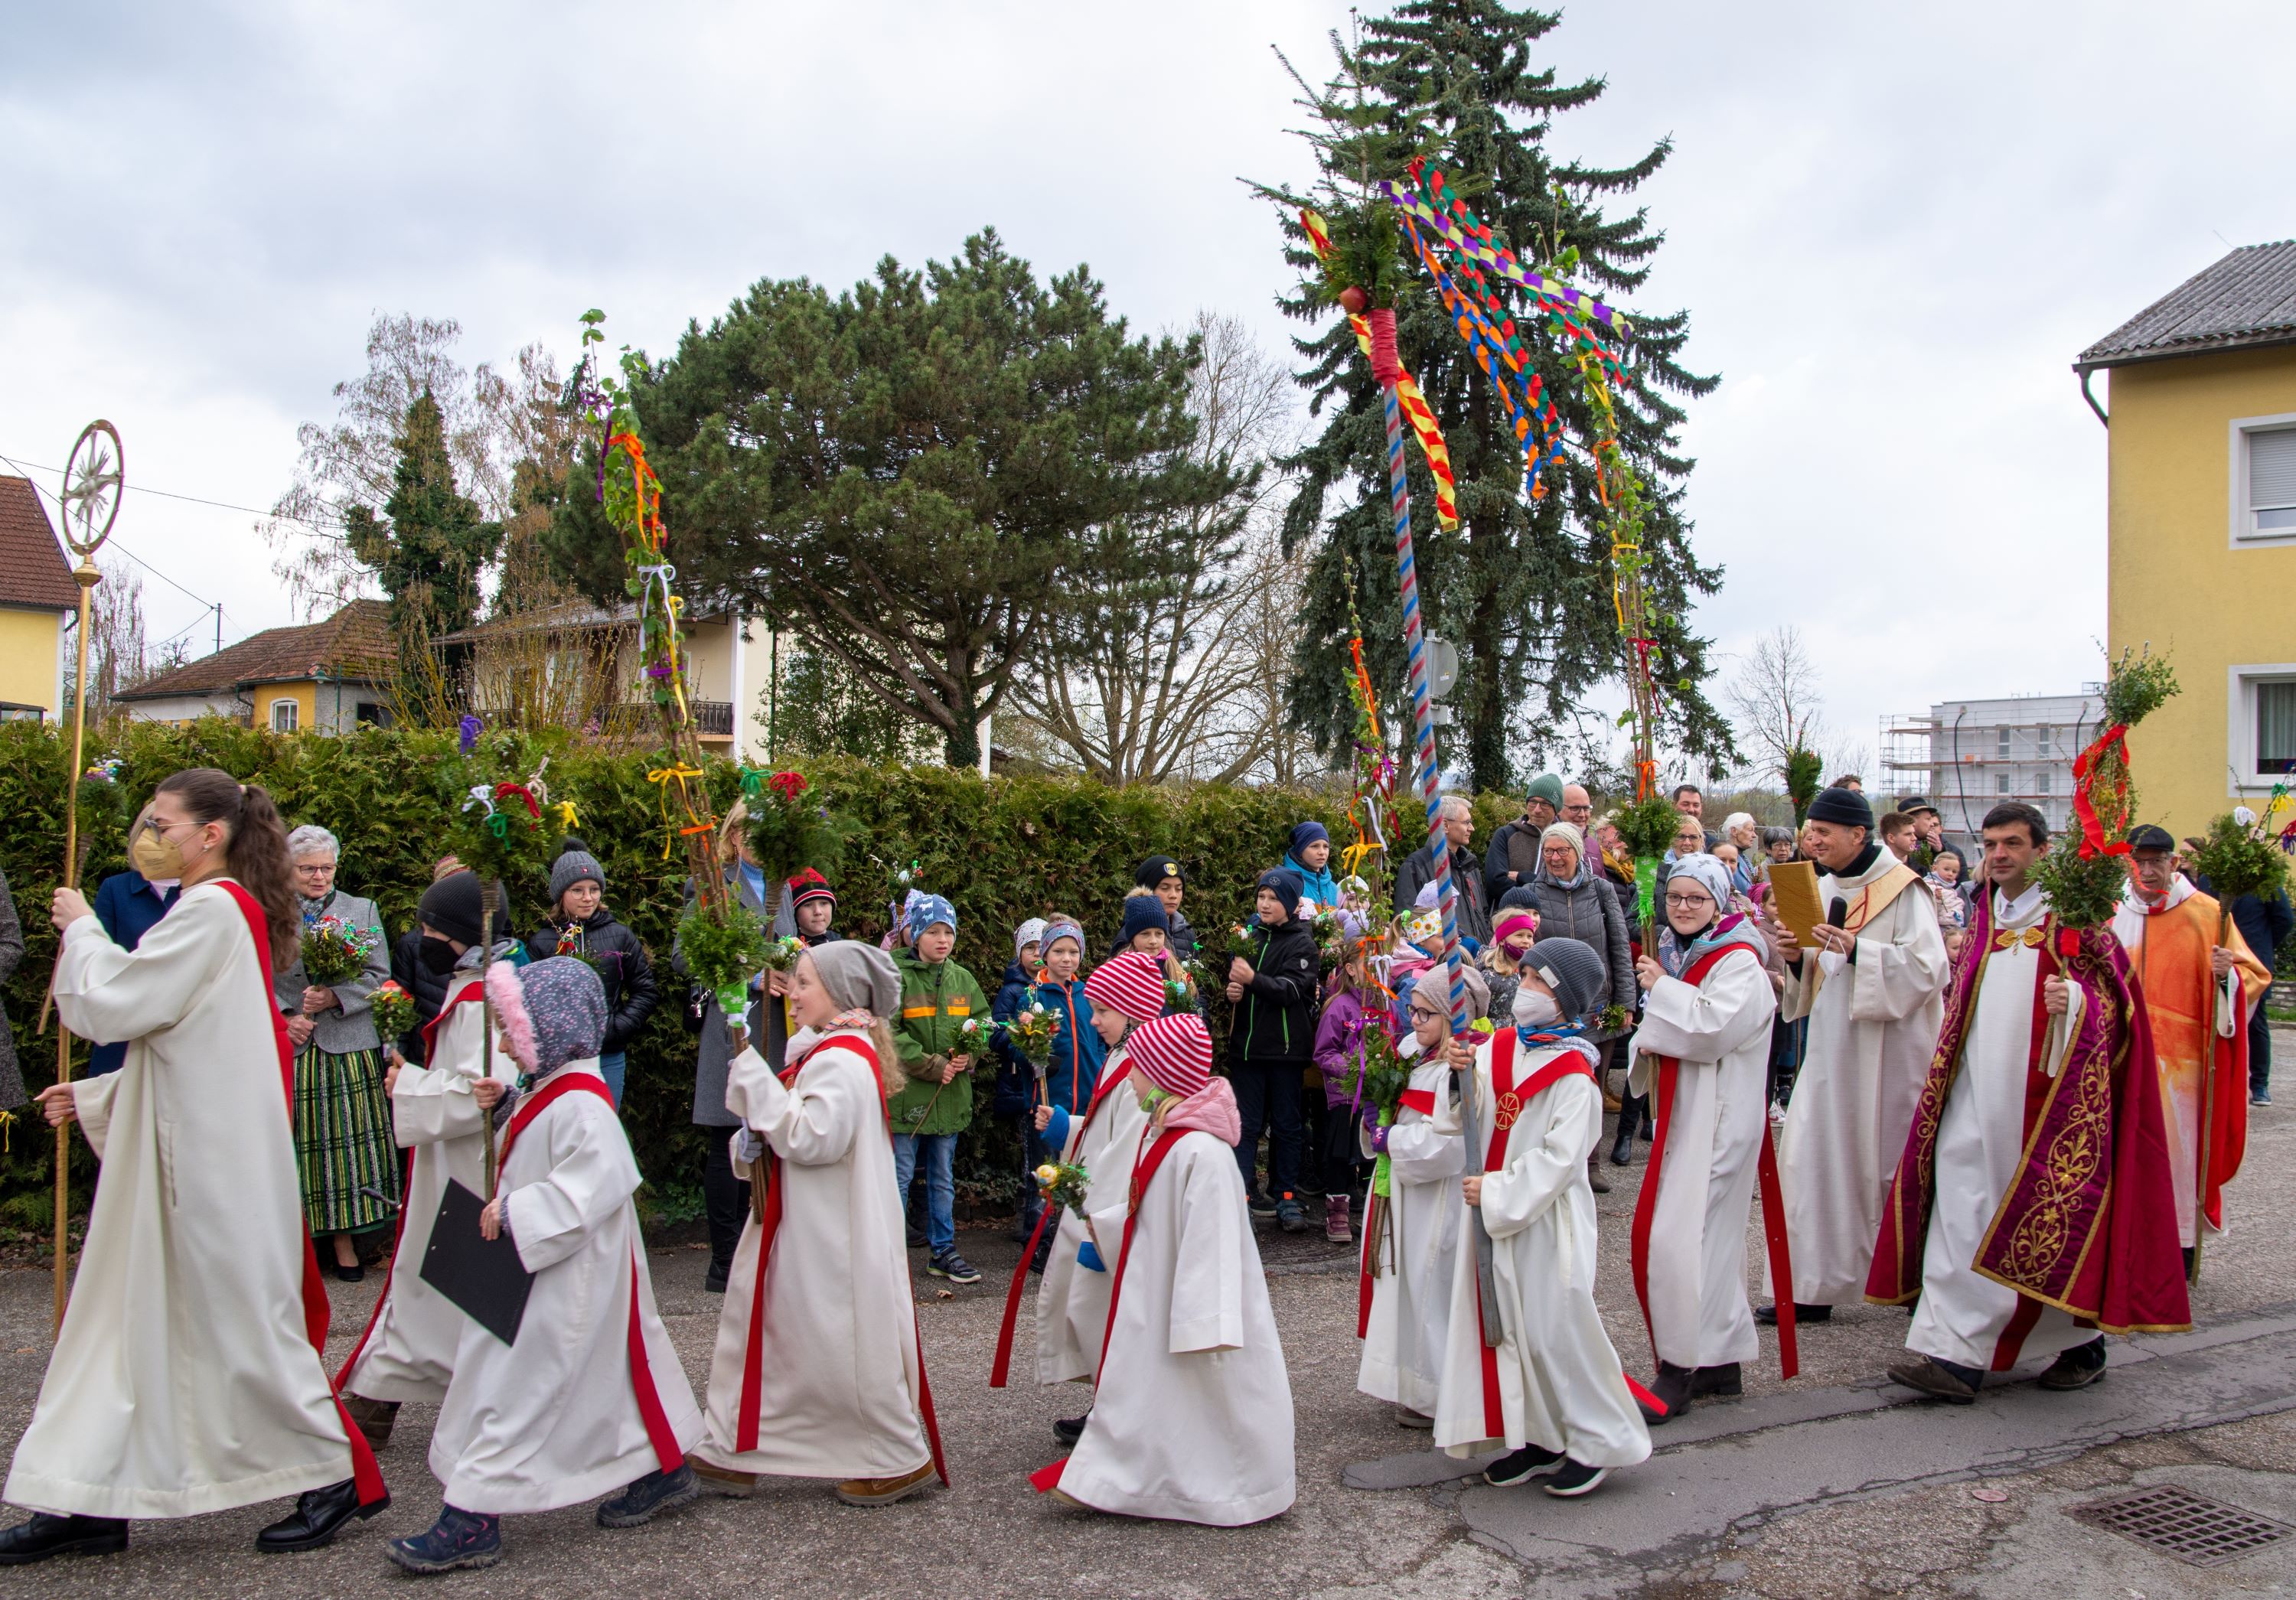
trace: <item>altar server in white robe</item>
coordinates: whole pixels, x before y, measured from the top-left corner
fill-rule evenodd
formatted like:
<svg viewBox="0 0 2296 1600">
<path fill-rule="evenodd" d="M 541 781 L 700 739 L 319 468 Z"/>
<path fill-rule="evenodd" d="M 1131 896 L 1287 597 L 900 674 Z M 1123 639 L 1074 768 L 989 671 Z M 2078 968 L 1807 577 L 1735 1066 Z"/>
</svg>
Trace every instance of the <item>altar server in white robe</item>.
<svg viewBox="0 0 2296 1600">
<path fill-rule="evenodd" d="M 426 1029 L 425 1064 L 396 1062 L 386 1074 L 397 1143 L 413 1153 L 389 1276 L 365 1332 L 336 1376 L 346 1409 L 374 1447 L 386 1443 L 402 1402 L 443 1400 L 468 1317 L 421 1276 L 431 1228 L 450 1179 L 476 1194 L 484 1193 L 486 1112 L 500 1094 L 478 1087 L 488 1076 L 506 1086 L 519 1075 L 518 1063 L 498 1038 L 488 1050 L 480 981 L 482 889 L 477 874 L 464 870 L 433 882 L 418 905 L 424 964 L 448 970 L 448 989 L 442 1008 Z M 509 954 L 509 940 L 496 945 L 496 961 Z"/>
<path fill-rule="evenodd" d="M 1601 1132 L 1602 1094 L 1595 1075 L 1601 1053 L 1583 1034 L 1607 1001 L 1610 972 L 1603 957 L 1580 940 L 1555 937 L 1535 945 L 1525 957 L 1513 1008 L 1515 1022 L 1476 1050 L 1472 1090 L 1483 1150 L 1469 1150 L 1462 1190 L 1471 1218 L 1488 1233 L 1500 1341 L 1485 1345 L 1476 1241 L 1464 1231 L 1456 1256 L 1447 1353 L 1436 1416 L 1435 1442 L 1453 1456 L 1467 1457 L 1502 1444 L 1507 1452 L 1485 1470 L 1487 1481 L 1506 1486 L 1540 1479 L 1549 1495 L 1573 1497 L 1590 1492 L 1613 1471 L 1647 1459 L 1651 1438 L 1594 1301 L 1597 1224 L 1586 1161 Z M 1464 1128 L 1456 1103 L 1447 1103 L 1438 1126 L 1447 1134 Z"/>
<path fill-rule="evenodd" d="M 1370 1287 L 1360 1312 L 1362 1348 L 1357 1391 L 1396 1405 L 1398 1422 L 1409 1427 L 1431 1427 L 1444 1362 L 1453 1277 L 1463 1216 L 1460 1180 L 1466 1161 L 1460 1133 L 1438 1128 L 1438 1109 L 1456 1095 L 1455 1063 L 1469 1059 L 1467 1046 L 1452 1041 L 1439 981 L 1420 982 L 1424 973 L 1398 981 L 1398 997 L 1410 1032 L 1405 1046 L 1417 1062 L 1392 1125 L 1365 1128 L 1362 1145 L 1367 1154 L 1386 1159 L 1387 1192 L 1367 1213 L 1359 1278 Z M 1366 1013 L 1366 1028 L 1382 1026 L 1379 1017 Z"/>
<path fill-rule="evenodd" d="M 835 1480 L 838 1498 L 855 1506 L 886 1506 L 946 1481 L 921 1349 L 887 1116 L 887 1095 L 904 1081 L 885 1018 L 898 1013 L 901 982 L 889 955 L 875 947 L 849 939 L 812 948 L 791 972 L 790 1064 L 778 1076 L 751 1047 L 730 1063 L 726 1105 L 744 1124 L 734 1136 L 735 1171 L 756 1185 L 721 1311 L 706 1401 L 707 1432 L 691 1457 L 706 1487 L 738 1497 L 750 1493 L 759 1474 Z"/>
<path fill-rule="evenodd" d="M 1032 1476 L 1032 1483 L 1064 1502 L 1113 1514 L 1228 1527 L 1259 1522 L 1288 1510 L 1296 1497 L 1293 1412 L 1285 1364 L 1234 1153 L 1241 1125 L 1228 1081 L 1210 1077 L 1213 1049 L 1201 1018 L 1192 1013 L 1159 1018 L 1130 1036 L 1131 1088 L 1151 1115 L 1128 1191 L 1093 1218 L 1098 1239 L 1116 1251 L 1111 1316 L 1094 1406 L 1071 1456 Z"/>
<path fill-rule="evenodd" d="M 600 1527 L 636 1527 L 700 1494 L 684 1452 L 701 1435 L 701 1415 L 655 1305 L 634 1198 L 642 1178 L 596 1059 L 608 1016 L 603 989 L 594 969 L 575 957 L 553 957 L 521 969 L 504 962 L 489 967 L 486 988 L 504 1040 L 525 1073 L 503 1135 L 496 1194 L 480 1213 L 479 1230 L 488 1239 L 508 1237 L 532 1281 L 513 1343 L 468 1318 L 430 1447 L 430 1465 L 444 1487 L 441 1514 L 427 1532 L 390 1541 L 386 1553 L 401 1569 L 421 1574 L 492 1565 L 501 1555 L 501 1516 L 554 1510 L 619 1489 L 594 1514 Z"/>
<path fill-rule="evenodd" d="M 1813 930 L 1817 948 L 1805 951 L 1792 931 L 1768 919 L 1762 924 L 1786 959 L 1787 972 L 1781 1014 L 1788 1021 L 1809 1018 L 1804 1060 L 1794 1081 L 1778 1153 L 1799 1322 L 1828 1321 L 1836 1305 L 1862 1305 L 1878 1227 L 1942 1024 L 1949 964 L 1932 900 L 1917 875 L 1874 837 L 1870 804 L 1857 792 L 1828 787 L 1812 802 L 1803 838 L 1820 866 L 1819 894 L 1830 922 Z M 1756 1313 L 1764 1323 L 1775 1320 L 1774 1305 Z"/>
<path fill-rule="evenodd" d="M 1660 1367 L 1652 1388 L 1666 1409 L 1644 1414 L 1652 1424 L 1677 1416 L 1698 1396 L 1742 1392 L 1741 1364 L 1757 1358 L 1759 1344 L 1746 1288 L 1747 1226 L 1767 1127 L 1769 1046 L 1775 1001 L 1762 943 L 1750 916 L 1730 913 L 1731 872 L 1718 857 L 1702 852 L 1677 858 L 1664 888 L 1665 926 L 1655 955 L 1645 953 L 1636 966 L 1644 1001 L 1629 1092 L 1651 1095 L 1660 1120 L 1658 1159 L 1638 1202 L 1631 1235 L 1635 1281 Z"/>
<path fill-rule="evenodd" d="M 1094 1025 L 1110 1048 L 1086 1113 L 1073 1117 L 1061 1105 L 1039 1106 L 1035 1114 L 1039 1138 L 1065 1163 L 1082 1167 L 1088 1176 L 1086 1215 L 1123 1202 L 1147 1117 L 1129 1083 L 1133 1068 L 1125 1041 L 1132 1029 L 1163 1014 L 1167 996 L 1164 976 L 1154 957 L 1129 949 L 1102 964 L 1085 982 Z M 1091 1380 L 1098 1366 L 1109 1303 L 1110 1267 L 1082 1219 L 1068 1208 L 1048 1208 L 1043 1227 L 1057 1209 L 1057 1235 L 1039 1282 L 1035 1310 L 1037 1372 L 1039 1384 Z M 1018 1301 L 1009 1294 L 1007 1328 L 1000 1336 L 991 1385 L 998 1387 L 1009 1357 L 1011 1317 Z M 1085 1423 L 1081 1415 L 1054 1422 L 1055 1437 L 1073 1446 Z M 1014 1271 L 1014 1289 L 1023 1284 L 1032 1251 L 1025 1251 Z"/>
<path fill-rule="evenodd" d="M 371 1515 L 389 1504 L 367 1444 L 348 1429 L 322 1361 L 328 1302 L 305 1227 L 289 1115 L 290 1054 L 269 982 L 280 954 L 291 959 L 301 928 L 283 829 L 268 794 L 209 767 L 167 778 L 142 823 L 183 882 L 182 898 L 132 952 L 113 944 L 76 890 L 57 890 L 52 916 L 62 937 L 53 985 L 61 1022 L 83 1039 L 127 1045 L 122 1070 L 46 1088 L 37 1098 L 52 1125 L 78 1121 L 102 1167 L 70 1300 L 30 1423 L 18 1442 L 4 1496 L 37 1514 L 0 1534 L 0 1565 L 126 1548 L 128 1518 L 178 1518 L 297 1494 L 297 1510 L 258 1536 L 258 1549 L 280 1553 L 326 1544 L 353 1514 Z"/>
</svg>

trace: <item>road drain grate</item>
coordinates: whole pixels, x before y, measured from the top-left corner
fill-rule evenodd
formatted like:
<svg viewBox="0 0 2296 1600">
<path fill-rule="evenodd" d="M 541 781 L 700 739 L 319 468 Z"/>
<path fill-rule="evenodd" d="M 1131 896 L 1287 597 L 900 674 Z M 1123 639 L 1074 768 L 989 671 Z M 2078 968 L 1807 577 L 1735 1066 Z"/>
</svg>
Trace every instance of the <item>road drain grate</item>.
<svg viewBox="0 0 2296 1600">
<path fill-rule="evenodd" d="M 2198 1566 L 2216 1566 L 2296 1536 L 2296 1528 L 2177 1487 L 2161 1486 L 2068 1508 L 2068 1514 L 2090 1525 L 2125 1536 Z"/>
</svg>

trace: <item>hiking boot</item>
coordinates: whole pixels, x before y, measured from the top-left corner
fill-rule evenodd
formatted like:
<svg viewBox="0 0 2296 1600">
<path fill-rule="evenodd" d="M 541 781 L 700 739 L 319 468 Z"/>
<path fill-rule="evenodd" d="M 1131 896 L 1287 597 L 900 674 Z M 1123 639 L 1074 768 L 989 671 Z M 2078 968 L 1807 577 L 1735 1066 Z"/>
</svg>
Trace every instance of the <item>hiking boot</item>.
<svg viewBox="0 0 2296 1600">
<path fill-rule="evenodd" d="M 1637 1399 L 1636 1403 L 1647 1426 L 1661 1425 L 1681 1415 L 1688 1407 L 1693 1393 L 1694 1375 L 1693 1370 L 1660 1361 L 1657 1376 L 1650 1386 L 1650 1391 L 1665 1407 L 1658 1411 Z"/>
<path fill-rule="evenodd" d="M 1696 1368 L 1693 1374 L 1690 1392 L 1693 1399 L 1709 1396 L 1736 1397 L 1742 1395 L 1742 1381 L 1740 1363 L 1734 1362 Z"/>
<path fill-rule="evenodd" d="M 1350 1197 L 1345 1194 L 1326 1196 L 1324 1231 L 1327 1241 L 1339 1243 L 1351 1243 Z"/>
<path fill-rule="evenodd" d="M 1260 1219 L 1271 1219 L 1276 1217 L 1279 1209 L 1275 1201 L 1256 1193 L 1248 1197 L 1248 1211 L 1253 1218 Z"/>
<path fill-rule="evenodd" d="M 928 1235 L 922 1230 L 912 1225 L 906 1227 L 906 1244 L 908 1249 L 929 1248 Z"/>
<path fill-rule="evenodd" d="M 387 1509 L 390 1502 L 387 1492 L 373 1505 L 361 1505 L 356 1479 L 346 1479 L 332 1485 L 303 1492 L 298 1497 L 294 1512 L 261 1530 L 256 1542 L 258 1552 L 269 1554 L 295 1552 L 320 1547 L 331 1542 L 338 1531 L 355 1515 L 365 1521 Z"/>
<path fill-rule="evenodd" d="M 1533 1445 L 1527 1445 L 1499 1458 L 1485 1469 L 1483 1475 L 1487 1483 L 1502 1487 L 1515 1485 L 1554 1473 L 1565 1465 L 1567 1457 L 1560 1453 L 1547 1451 Z"/>
<path fill-rule="evenodd" d="M 686 1465 L 701 1486 L 715 1494 L 737 1498 L 748 1498 L 755 1492 L 758 1476 L 755 1473 L 721 1467 L 688 1455 Z"/>
<path fill-rule="evenodd" d="M 840 1501 L 851 1506 L 870 1506 L 890 1505 L 929 1488 L 935 1476 L 935 1468 L 930 1461 L 911 1473 L 891 1477 L 846 1481 L 836 1485 L 834 1493 Z"/>
<path fill-rule="evenodd" d="M 2054 1391 L 2069 1391 L 2083 1388 L 2100 1381 L 2106 1375 L 2107 1352 L 2104 1339 L 2101 1336 L 2061 1352 L 2038 1380 L 2040 1387 Z"/>
<path fill-rule="evenodd" d="M 388 1558 L 403 1570 L 416 1574 L 440 1573 L 455 1570 L 490 1567 L 501 1558 L 500 1515 L 472 1514 L 444 1505 L 438 1521 L 423 1534 L 389 1541 L 384 1550 Z"/>
<path fill-rule="evenodd" d="M 1963 1367 L 1924 1356 L 1913 1362 L 1892 1364 L 1887 1370 L 1890 1379 L 1930 1397 L 1961 1405 L 1973 1404 L 1978 1393 L 1980 1374 L 1976 1369 Z"/>
<path fill-rule="evenodd" d="M 1599 1169 L 1599 1158 L 1590 1151 L 1587 1166 L 1587 1177 L 1591 1191 L 1599 1194 L 1611 1193 L 1611 1185 Z"/>
<path fill-rule="evenodd" d="M 390 1436 L 399 1406 L 398 1402 L 376 1400 L 346 1391 L 340 1397 L 344 1411 L 359 1429 L 373 1449 L 381 1450 Z"/>
<path fill-rule="evenodd" d="M 128 1527 L 127 1520 L 96 1516 L 35 1513 L 29 1520 L 0 1531 L 0 1564 L 29 1564 L 62 1555 L 85 1555 L 123 1552 L 127 1547 Z"/>
<path fill-rule="evenodd" d="M 1285 1233 L 1298 1233 L 1305 1230 L 1308 1225 L 1305 1213 L 1297 1202 L 1287 1196 L 1277 1204 L 1275 1214 L 1276 1225 Z"/>
<path fill-rule="evenodd" d="M 1058 1419 L 1054 1423 L 1052 1431 L 1062 1444 L 1072 1448 L 1078 1443 L 1085 1429 L 1089 1415 L 1089 1410 L 1085 1414 L 1068 1419 Z"/>
<path fill-rule="evenodd" d="M 1546 1492 L 1557 1497 L 1573 1497 L 1588 1494 L 1607 1478 L 1608 1469 L 1589 1465 L 1573 1459 L 1568 1459 L 1547 1477 L 1542 1487 Z"/>
<path fill-rule="evenodd" d="M 982 1276 L 952 1248 L 931 1258 L 928 1267 L 929 1275 L 945 1278 L 956 1284 L 969 1284 L 980 1282 Z"/>
<path fill-rule="evenodd" d="M 598 1527 L 622 1528 L 644 1525 L 661 1513 L 693 1502 L 701 1492 L 697 1473 L 682 1461 L 674 1470 L 651 1472 L 630 1484 L 619 1495 L 599 1504 L 594 1515 Z"/>
</svg>

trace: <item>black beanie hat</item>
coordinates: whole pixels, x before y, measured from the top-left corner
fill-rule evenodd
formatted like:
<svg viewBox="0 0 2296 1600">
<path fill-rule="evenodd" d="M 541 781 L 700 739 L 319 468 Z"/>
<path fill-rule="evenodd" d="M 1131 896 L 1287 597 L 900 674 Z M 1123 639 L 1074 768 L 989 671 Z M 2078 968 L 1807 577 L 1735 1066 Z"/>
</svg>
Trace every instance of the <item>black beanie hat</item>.
<svg viewBox="0 0 2296 1600">
<path fill-rule="evenodd" d="M 478 945 L 482 940 L 483 892 L 476 873 L 463 869 L 434 882 L 422 895 L 418 904 L 418 920 L 466 947 Z"/>
<path fill-rule="evenodd" d="M 1185 883 L 1185 875 L 1177 860 L 1167 856 L 1159 855 L 1149 857 L 1141 864 L 1136 874 L 1136 885 L 1155 890 L 1166 878 L 1182 879 Z"/>
<path fill-rule="evenodd" d="M 1838 825 L 1864 827 L 1870 832 L 1874 827 L 1874 818 L 1870 804 L 1861 792 L 1843 788 L 1830 787 L 1820 791 L 1810 805 L 1807 818 Z"/>
</svg>

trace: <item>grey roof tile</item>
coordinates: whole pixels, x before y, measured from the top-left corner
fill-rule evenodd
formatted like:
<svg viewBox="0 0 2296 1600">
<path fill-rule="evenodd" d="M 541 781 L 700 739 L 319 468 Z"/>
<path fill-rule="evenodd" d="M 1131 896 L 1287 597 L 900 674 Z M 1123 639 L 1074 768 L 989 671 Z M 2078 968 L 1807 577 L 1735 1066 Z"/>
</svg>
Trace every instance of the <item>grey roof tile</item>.
<svg viewBox="0 0 2296 1600">
<path fill-rule="evenodd" d="M 2296 342 L 2296 240 L 2237 248 L 2081 352 L 2075 367 L 2090 368 L 2256 345 Z"/>
</svg>

